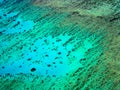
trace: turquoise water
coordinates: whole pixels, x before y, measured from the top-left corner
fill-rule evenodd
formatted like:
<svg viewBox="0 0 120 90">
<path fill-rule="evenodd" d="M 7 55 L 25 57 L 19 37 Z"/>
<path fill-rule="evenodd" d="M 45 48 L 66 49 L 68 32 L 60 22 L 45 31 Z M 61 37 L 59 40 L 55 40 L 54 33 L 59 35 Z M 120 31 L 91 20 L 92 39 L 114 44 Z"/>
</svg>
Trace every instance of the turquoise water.
<svg viewBox="0 0 120 90">
<path fill-rule="evenodd" d="M 84 26 L 85 23 L 80 23 L 81 21 L 75 23 L 75 18 L 79 16 L 74 16 L 73 15 L 74 19 L 72 19 L 71 12 L 64 12 L 57 8 L 54 8 L 51 6 L 44 5 L 36 6 L 28 0 L 18 1 L 20 0 L 15 0 L 13 1 L 9 0 L 3 1 L 5 0 L 0 0 L 0 83 L 0 90 L 111 90 L 113 83 L 114 79 L 109 79 L 108 69 L 105 62 L 105 59 L 101 58 L 103 54 L 107 49 L 106 44 L 108 39 L 106 39 L 107 35 L 106 31 L 102 28 L 97 28 L 97 30 L 90 27 L 97 27 L 96 25 L 92 26 L 92 21 L 85 21 L 89 25 L 85 27 Z M 89 16 L 84 15 L 80 17 L 80 19 L 89 17 Z M 86 19 L 81 20 L 83 21 Z M 43 3 L 42 2 L 37 3 Z M 119 89 L 114 89 L 117 90 Z"/>
<path fill-rule="evenodd" d="M 47 76 L 45 75 L 54 76 L 52 75 L 58 76 L 65 75 L 70 72 L 74 70 L 74 71 L 81 67 L 83 67 L 85 66 L 80 63 L 81 59 L 85 58 L 85 54 L 89 49 L 93 48 L 93 43 L 90 43 L 87 39 L 83 41 L 84 40 L 78 40 L 74 39 L 70 41 L 70 39 L 73 37 L 71 36 L 66 35 L 68 34 L 62 35 L 62 34 L 58 36 L 53 38 L 52 36 L 44 37 L 38 40 L 37 39 L 31 47 L 30 45 L 30 50 L 23 50 L 22 53 L 23 55 L 21 59 L 20 60 L 16 57 L 14 61 L 13 60 L 11 61 L 12 57 L 7 63 L 1 65 L 1 67 L 5 66 L 5 69 L 1 68 L 0 71 L 0 75 L 4 75 L 8 73 L 12 75 L 20 74 L 21 73 L 26 74 L 31 73 L 36 75 L 40 75 Z M 71 50 L 75 49 L 75 45 L 80 42 L 84 43 L 82 44 L 84 45 L 79 45 L 75 51 L 73 51 Z M 37 69 L 35 70 L 36 71 L 32 73 L 31 70 L 33 68 Z"/>
</svg>

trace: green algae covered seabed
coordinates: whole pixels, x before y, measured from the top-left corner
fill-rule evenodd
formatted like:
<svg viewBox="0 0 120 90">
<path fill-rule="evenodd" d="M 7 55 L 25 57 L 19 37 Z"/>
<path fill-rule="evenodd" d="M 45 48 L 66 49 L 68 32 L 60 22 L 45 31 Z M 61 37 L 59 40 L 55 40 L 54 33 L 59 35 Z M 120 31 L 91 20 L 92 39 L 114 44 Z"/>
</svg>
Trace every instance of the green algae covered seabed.
<svg viewBox="0 0 120 90">
<path fill-rule="evenodd" d="M 59 0 L 0 0 L 0 90 L 120 90 L 120 0 Z"/>
</svg>

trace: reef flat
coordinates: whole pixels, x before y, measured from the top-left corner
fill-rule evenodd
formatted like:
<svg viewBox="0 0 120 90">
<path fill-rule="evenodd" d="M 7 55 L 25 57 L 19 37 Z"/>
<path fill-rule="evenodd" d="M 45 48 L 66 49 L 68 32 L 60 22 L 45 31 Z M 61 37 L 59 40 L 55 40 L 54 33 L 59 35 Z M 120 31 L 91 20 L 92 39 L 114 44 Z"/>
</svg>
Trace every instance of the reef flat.
<svg viewBox="0 0 120 90">
<path fill-rule="evenodd" d="M 0 90 L 120 90 L 120 0 L 105 0 L 107 1 L 100 0 L 96 1 L 92 0 L 0 0 Z"/>
</svg>

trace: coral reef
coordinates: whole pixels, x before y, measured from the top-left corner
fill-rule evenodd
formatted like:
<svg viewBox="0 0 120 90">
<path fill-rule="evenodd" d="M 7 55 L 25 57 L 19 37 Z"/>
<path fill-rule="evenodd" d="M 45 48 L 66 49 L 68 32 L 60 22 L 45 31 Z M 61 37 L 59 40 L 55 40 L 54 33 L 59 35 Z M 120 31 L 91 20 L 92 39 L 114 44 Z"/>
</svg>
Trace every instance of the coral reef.
<svg viewBox="0 0 120 90">
<path fill-rule="evenodd" d="M 12 0 L 0 0 L 0 90 L 120 90 L 120 9 L 119 0 L 105 0 L 107 1 L 100 0 L 96 1 L 92 0 Z"/>
</svg>

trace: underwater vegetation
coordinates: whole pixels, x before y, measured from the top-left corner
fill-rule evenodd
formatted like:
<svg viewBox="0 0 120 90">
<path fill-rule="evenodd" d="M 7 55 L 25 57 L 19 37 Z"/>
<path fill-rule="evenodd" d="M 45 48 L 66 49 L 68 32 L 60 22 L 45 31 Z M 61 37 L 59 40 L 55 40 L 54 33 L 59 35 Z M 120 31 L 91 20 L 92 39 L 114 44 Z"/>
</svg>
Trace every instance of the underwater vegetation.
<svg viewBox="0 0 120 90">
<path fill-rule="evenodd" d="M 107 1 L 99 0 L 96 1 L 92 0 L 0 0 L 0 90 L 120 90 L 120 0 L 105 0 Z"/>
</svg>

